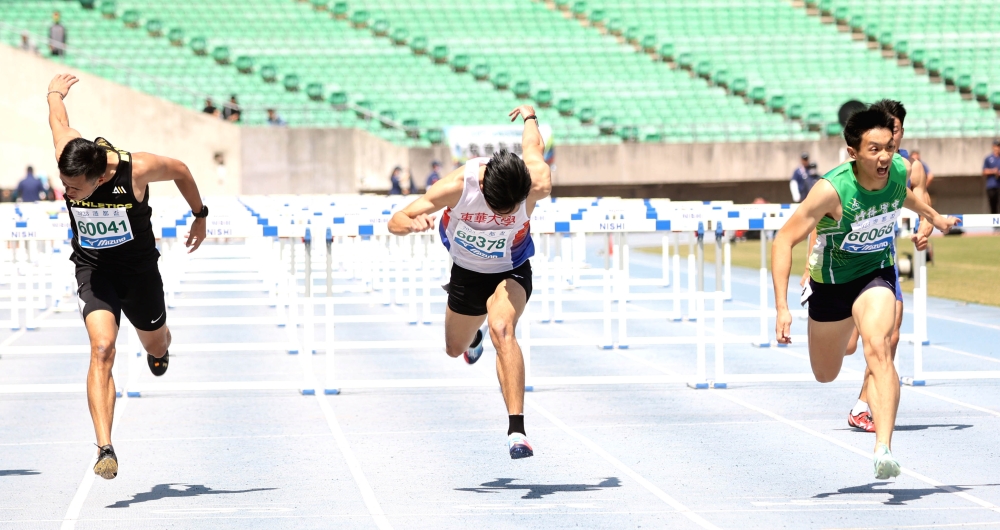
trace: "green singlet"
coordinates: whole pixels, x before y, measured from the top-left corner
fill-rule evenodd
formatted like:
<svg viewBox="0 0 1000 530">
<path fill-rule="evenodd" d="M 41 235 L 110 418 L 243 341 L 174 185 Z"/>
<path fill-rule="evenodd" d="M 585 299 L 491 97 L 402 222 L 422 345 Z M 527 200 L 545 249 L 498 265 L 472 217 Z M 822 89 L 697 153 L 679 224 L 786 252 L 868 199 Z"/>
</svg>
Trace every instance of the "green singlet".
<svg viewBox="0 0 1000 530">
<path fill-rule="evenodd" d="M 840 196 L 843 212 L 842 218 L 839 222 L 825 215 L 817 225 L 817 240 L 809 258 L 810 277 L 818 283 L 837 284 L 845 283 L 882 268 L 894 265 L 893 247 L 895 236 L 895 226 L 906 196 L 906 167 L 901 157 L 894 157 L 890 167 L 888 181 L 883 189 L 876 191 L 865 190 L 858 183 L 853 170 L 854 162 L 847 162 L 830 171 L 823 178 L 829 181 Z"/>
</svg>

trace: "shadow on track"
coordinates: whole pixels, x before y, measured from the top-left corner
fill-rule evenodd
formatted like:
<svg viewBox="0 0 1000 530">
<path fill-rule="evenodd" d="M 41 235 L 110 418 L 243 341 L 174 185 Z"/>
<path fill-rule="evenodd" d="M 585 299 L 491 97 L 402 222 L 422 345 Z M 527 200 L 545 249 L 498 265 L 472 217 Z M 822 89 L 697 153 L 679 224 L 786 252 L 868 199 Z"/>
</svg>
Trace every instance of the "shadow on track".
<svg viewBox="0 0 1000 530">
<path fill-rule="evenodd" d="M 108 508 L 126 508 L 134 504 L 169 498 L 176 498 L 193 497 L 205 495 L 234 494 L 274 490 L 278 488 L 259 488 L 240 490 L 217 490 L 201 485 L 160 484 L 153 487 L 151 491 L 135 494 L 132 499 L 117 502 L 106 507 Z M 186 489 L 172 489 L 172 485 L 184 486 Z"/>
<path fill-rule="evenodd" d="M 904 505 L 908 502 L 916 501 L 930 495 L 950 492 L 942 488 L 928 488 L 906 489 L 889 487 L 884 489 L 876 489 L 877 486 L 888 486 L 894 484 L 890 482 L 878 482 L 859 486 L 842 488 L 834 492 L 817 494 L 812 497 L 816 499 L 826 499 L 841 495 L 866 494 L 885 494 L 891 497 L 883 504 L 892 505 Z M 957 491 L 967 491 L 977 487 L 983 487 L 1000 486 L 1000 484 L 982 484 L 978 485 L 949 485 L 944 487 L 951 488 Z"/>
<path fill-rule="evenodd" d="M 23 476 L 38 475 L 42 473 L 33 470 L 19 469 L 14 469 L 4 470 L 0 469 L 0 477 L 9 476 Z"/>
<path fill-rule="evenodd" d="M 547 495 L 564 492 L 577 492 L 598 491 L 602 489 L 620 487 L 620 480 L 616 477 L 610 477 L 595 485 L 581 484 L 512 484 L 519 479 L 507 478 L 500 478 L 494 481 L 483 483 L 479 487 L 469 488 L 455 488 L 456 491 L 464 491 L 482 493 L 494 493 L 500 491 L 508 491 L 524 490 L 528 491 L 520 498 L 525 499 L 540 499 Z"/>
<path fill-rule="evenodd" d="M 962 430 L 974 427 L 974 425 L 968 424 L 928 424 L 926 425 L 898 425 L 893 429 L 896 431 L 916 431 L 925 430 L 933 428 L 939 428 L 953 430 Z"/>
</svg>

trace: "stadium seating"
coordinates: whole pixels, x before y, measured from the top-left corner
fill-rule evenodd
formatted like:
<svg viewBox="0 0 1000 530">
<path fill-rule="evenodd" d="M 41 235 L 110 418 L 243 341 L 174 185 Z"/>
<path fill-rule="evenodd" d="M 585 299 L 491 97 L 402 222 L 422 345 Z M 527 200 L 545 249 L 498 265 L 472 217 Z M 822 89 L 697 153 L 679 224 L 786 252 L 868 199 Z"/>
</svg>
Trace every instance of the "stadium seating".
<svg viewBox="0 0 1000 530">
<path fill-rule="evenodd" d="M 990 135 L 999 130 L 995 112 L 963 98 L 942 84 L 931 83 L 926 76 L 917 76 L 911 66 L 898 66 L 895 53 L 883 55 L 883 39 L 899 44 L 870 25 L 862 27 L 867 34 L 841 31 L 783 0 L 675 0 L 667 2 L 656 0 L 592 0 L 588 2 L 555 2 L 552 6 L 593 26 L 600 26 L 674 61 L 708 80 L 728 84 L 730 90 L 746 90 L 756 102 L 801 118 L 816 128 L 836 121 L 838 108 L 850 98 L 868 102 L 883 98 L 901 99 L 908 108 L 907 131 L 913 136 Z M 962 2 L 980 4 L 979 12 L 994 11 L 987 18 L 993 20 L 994 34 L 976 43 L 982 23 L 964 28 L 959 21 L 975 19 L 978 11 L 967 6 L 952 10 L 952 0 L 937 0 L 917 2 L 896 0 L 879 6 L 879 11 L 901 14 L 879 17 L 878 22 L 893 20 L 892 35 L 905 35 L 901 27 L 934 27 L 952 42 L 967 41 L 970 47 L 982 49 L 983 64 L 967 67 L 965 71 L 999 72 L 997 64 L 985 65 L 987 57 L 997 58 L 997 46 L 987 50 L 986 42 L 998 43 L 996 7 L 989 9 L 986 2 Z M 826 1 L 826 9 L 849 6 L 842 14 L 848 26 L 864 24 L 860 17 L 872 7 L 857 0 Z M 923 17 L 921 25 L 911 24 L 913 13 Z M 908 45 L 912 49 L 920 39 L 915 34 Z M 948 12 L 942 20 L 936 16 Z"/>
<path fill-rule="evenodd" d="M 470 8 L 465 0 L 176 0 L 168 3 L 155 0 L 11 0 L 0 3 L 0 23 L 44 36 L 53 10 L 61 10 L 73 51 L 61 61 L 192 108 L 200 108 L 207 94 L 218 104 L 237 93 L 246 124 L 264 124 L 267 108 L 274 108 L 293 125 L 361 127 L 396 143 L 411 144 L 441 140 L 443 126 L 506 124 L 505 112 L 523 100 L 551 109 L 543 114 L 561 143 L 601 143 L 628 140 L 689 142 L 806 139 L 837 133 L 836 110 L 847 99 L 899 98 L 909 107 L 908 134 L 922 136 L 992 134 L 999 124 L 993 111 L 939 83 L 932 83 L 845 32 L 779 0 L 577 1 L 489 0 Z M 1000 83 L 969 81 L 977 95 Z M 833 3 L 843 16 L 855 3 L 839 0 Z M 998 67 L 986 64 L 978 74 L 987 78 Z M 16 45 L 16 33 L 6 32 L 3 41 Z M 831 0 L 823 0 L 813 11 L 831 7 Z"/>
</svg>

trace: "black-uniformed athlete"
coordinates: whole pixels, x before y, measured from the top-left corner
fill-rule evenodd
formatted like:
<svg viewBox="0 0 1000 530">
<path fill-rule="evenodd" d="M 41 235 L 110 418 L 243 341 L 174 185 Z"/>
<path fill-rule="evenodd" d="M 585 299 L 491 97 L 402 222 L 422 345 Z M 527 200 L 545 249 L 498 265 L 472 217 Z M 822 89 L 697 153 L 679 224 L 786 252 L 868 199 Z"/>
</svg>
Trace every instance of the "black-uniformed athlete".
<svg viewBox="0 0 1000 530">
<path fill-rule="evenodd" d="M 51 81 L 48 89 L 49 123 L 52 131 L 56 157 L 73 231 L 71 259 L 75 264 L 81 310 L 90 339 L 91 358 L 87 381 L 87 394 L 99 450 L 94 472 L 107 480 L 117 476 L 118 462 L 110 439 L 116 394 L 112 373 L 116 342 L 122 311 L 134 326 L 145 350 L 150 369 L 155 376 L 162 376 L 167 370 L 171 337 L 166 321 L 163 286 L 157 265 L 159 256 L 151 223 L 148 189 L 149 182 L 174 181 L 196 217 L 187 236 L 186 246 L 194 252 L 205 238 L 208 209 L 202 202 L 196 183 L 188 168 L 178 160 L 146 153 L 132 153 L 116 149 L 104 139 L 87 140 L 71 127 L 63 100 L 78 79 L 68 74 L 60 74 Z"/>
</svg>

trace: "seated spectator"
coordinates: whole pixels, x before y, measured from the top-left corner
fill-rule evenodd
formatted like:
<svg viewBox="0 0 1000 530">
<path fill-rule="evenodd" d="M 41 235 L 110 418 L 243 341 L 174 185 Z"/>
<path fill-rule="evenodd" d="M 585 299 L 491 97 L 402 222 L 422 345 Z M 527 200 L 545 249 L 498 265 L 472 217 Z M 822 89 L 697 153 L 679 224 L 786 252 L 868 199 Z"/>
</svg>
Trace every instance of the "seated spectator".
<svg viewBox="0 0 1000 530">
<path fill-rule="evenodd" d="M 203 109 L 203 113 L 210 114 L 217 117 L 221 116 L 219 109 L 215 106 L 213 101 L 210 97 L 205 100 L 205 106 Z"/>
<path fill-rule="evenodd" d="M 26 170 L 26 175 L 19 183 L 16 190 L 15 199 L 19 202 L 36 202 L 40 200 L 44 200 L 46 196 L 45 190 L 43 184 L 39 179 L 35 177 L 33 167 L 29 165 Z"/>
<path fill-rule="evenodd" d="M 5 189 L 0 190 L 0 202 L 14 202 L 14 194 L 13 190 Z"/>
<path fill-rule="evenodd" d="M 27 32 L 22 32 L 21 37 L 21 42 L 20 46 L 21 50 L 34 54 L 38 55 L 38 49 L 36 45 L 31 41 L 30 36 Z"/>
<path fill-rule="evenodd" d="M 401 184 L 401 177 L 402 169 L 400 166 L 396 166 L 392 171 L 390 176 L 391 188 L 388 195 L 403 195 L 403 192 Z"/>
<path fill-rule="evenodd" d="M 287 126 L 287 122 L 273 109 L 267 109 L 267 124 L 274 126 Z"/>
<path fill-rule="evenodd" d="M 426 182 L 426 186 L 428 189 L 441 178 L 439 173 L 441 168 L 440 161 L 434 160 L 431 164 L 432 171 L 427 177 Z"/>
<path fill-rule="evenodd" d="M 239 122 L 241 119 L 241 111 L 237 100 L 237 96 L 233 93 L 228 103 L 224 108 L 222 112 L 222 118 L 227 121 L 232 122 Z"/>
<path fill-rule="evenodd" d="M 804 200 L 815 181 L 810 179 L 809 170 L 810 167 L 809 154 L 804 152 L 800 156 L 801 162 L 800 166 L 796 168 L 790 180 L 790 189 L 792 196 L 793 202 L 798 203 Z M 815 166 L 812 167 L 815 171 Z"/>
<path fill-rule="evenodd" d="M 64 56 L 66 51 L 67 33 L 65 28 L 61 23 L 61 15 L 59 11 L 55 11 L 52 16 L 53 24 L 50 26 L 48 34 L 50 55 L 55 56 Z"/>
</svg>

